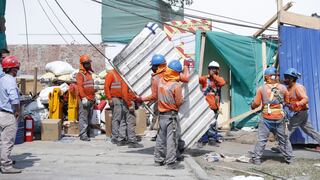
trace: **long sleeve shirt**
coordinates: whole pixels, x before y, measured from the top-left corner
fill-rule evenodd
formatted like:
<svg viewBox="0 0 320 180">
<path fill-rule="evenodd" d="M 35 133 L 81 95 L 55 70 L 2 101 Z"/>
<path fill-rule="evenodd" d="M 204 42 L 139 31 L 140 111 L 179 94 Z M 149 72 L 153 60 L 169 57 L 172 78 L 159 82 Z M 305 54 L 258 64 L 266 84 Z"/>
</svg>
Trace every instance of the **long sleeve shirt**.
<svg viewBox="0 0 320 180">
<path fill-rule="evenodd" d="M 16 81 L 16 79 L 12 76 L 8 74 L 3 74 L 1 75 L 0 76 L 0 110 L 3 110 L 14 113 L 13 112 L 15 111 L 12 109 L 12 105 L 15 105 L 20 104 L 20 100 L 19 91 Z"/>
</svg>

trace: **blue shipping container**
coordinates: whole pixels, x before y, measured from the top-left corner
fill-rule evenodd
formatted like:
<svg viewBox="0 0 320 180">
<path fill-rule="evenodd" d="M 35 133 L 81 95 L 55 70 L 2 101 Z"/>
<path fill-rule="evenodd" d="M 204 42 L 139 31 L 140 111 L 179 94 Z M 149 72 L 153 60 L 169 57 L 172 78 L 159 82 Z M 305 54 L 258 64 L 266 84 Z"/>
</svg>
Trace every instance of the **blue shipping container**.
<svg viewBox="0 0 320 180">
<path fill-rule="evenodd" d="M 303 76 L 297 81 L 302 84 L 306 87 L 308 98 L 309 96 L 309 120 L 316 131 L 320 132 L 320 64 L 320 30 L 316 30 L 304 28 L 287 26 L 280 26 L 280 41 L 281 43 L 279 51 L 280 65 L 280 71 L 281 75 L 290 67 L 296 68 Z M 291 137 L 291 142 L 294 144 L 317 144 L 313 139 L 305 134 L 301 129 L 297 129 Z"/>
</svg>

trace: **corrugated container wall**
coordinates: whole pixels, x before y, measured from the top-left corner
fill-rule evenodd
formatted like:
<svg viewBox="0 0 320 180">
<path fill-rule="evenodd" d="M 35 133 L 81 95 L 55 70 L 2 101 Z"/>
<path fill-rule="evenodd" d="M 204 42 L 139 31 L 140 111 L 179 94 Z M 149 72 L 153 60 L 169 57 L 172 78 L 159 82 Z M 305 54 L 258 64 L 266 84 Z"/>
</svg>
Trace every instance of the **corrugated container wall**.
<svg viewBox="0 0 320 180">
<path fill-rule="evenodd" d="M 281 76 L 290 67 L 296 68 L 303 76 L 297 81 L 302 84 L 306 87 L 308 98 L 309 96 L 309 120 L 316 131 L 320 132 L 320 64 L 320 31 L 318 30 L 309 29 L 297 27 L 281 26 L 280 29 L 280 40 L 281 44 L 280 49 L 280 70 Z M 299 128 L 291 137 L 291 142 L 294 144 L 317 144 L 312 138 L 308 136 Z"/>
</svg>

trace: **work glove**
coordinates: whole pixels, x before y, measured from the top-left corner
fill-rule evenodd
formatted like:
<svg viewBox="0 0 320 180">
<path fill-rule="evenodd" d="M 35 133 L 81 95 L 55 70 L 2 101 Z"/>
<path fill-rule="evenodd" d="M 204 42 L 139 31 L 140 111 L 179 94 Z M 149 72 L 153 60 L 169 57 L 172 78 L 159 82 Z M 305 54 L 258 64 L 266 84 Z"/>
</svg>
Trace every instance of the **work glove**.
<svg viewBox="0 0 320 180">
<path fill-rule="evenodd" d="M 184 66 L 186 66 L 190 68 L 194 68 L 195 66 L 195 61 L 193 59 L 189 58 L 187 59 L 185 59 L 184 62 Z"/>
<path fill-rule="evenodd" d="M 143 103 L 142 97 L 138 96 L 135 101 L 136 102 L 140 104 Z"/>
<path fill-rule="evenodd" d="M 83 106 L 87 106 L 88 104 L 89 103 L 87 98 L 82 98 L 81 103 L 82 101 Z"/>
</svg>

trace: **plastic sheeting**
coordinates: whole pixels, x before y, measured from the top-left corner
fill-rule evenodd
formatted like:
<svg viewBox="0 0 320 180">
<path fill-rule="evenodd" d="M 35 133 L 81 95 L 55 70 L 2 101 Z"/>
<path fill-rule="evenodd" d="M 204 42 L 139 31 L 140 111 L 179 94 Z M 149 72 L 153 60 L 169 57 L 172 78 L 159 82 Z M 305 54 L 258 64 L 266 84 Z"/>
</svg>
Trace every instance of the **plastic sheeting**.
<svg viewBox="0 0 320 180">
<path fill-rule="evenodd" d="M 0 49 L 5 48 L 7 47 L 6 40 L 6 36 L 4 30 L 5 32 L 5 17 L 4 19 L 6 4 L 6 0 L 1 0 L 0 3 Z"/>
<path fill-rule="evenodd" d="M 109 7 L 105 5 L 102 5 L 102 24 L 101 33 L 103 42 L 112 42 L 127 43 L 131 41 L 135 35 L 139 33 L 148 22 L 152 21 L 156 21 L 165 22 L 173 20 L 180 20 L 184 17 L 173 15 L 173 14 L 170 6 L 161 0 L 104 0 L 101 2 L 114 7 Z M 150 8 L 148 8 L 130 4 L 128 3 L 136 3 Z M 130 14 L 133 13 L 143 16 L 147 17 L 147 18 L 136 16 L 138 15 Z M 156 8 L 160 10 L 157 10 L 151 8 Z"/>
<path fill-rule="evenodd" d="M 309 120 L 316 131 L 320 132 L 320 65 L 320 30 L 315 30 L 297 27 L 281 26 L 280 29 L 281 45 L 279 50 L 280 64 L 280 70 L 281 76 L 290 67 L 296 68 L 303 76 L 297 81 L 302 84 L 306 87 L 308 98 L 309 96 Z M 309 137 L 303 132 L 299 128 L 291 135 L 291 142 L 295 144 L 300 144 L 317 143 L 310 137 Z"/>
<path fill-rule="evenodd" d="M 225 62 L 229 67 L 231 71 L 231 117 L 234 117 L 250 110 L 250 105 L 255 95 L 257 87 L 263 83 L 262 51 L 262 40 L 250 37 L 218 32 L 208 32 L 207 30 L 206 35 L 205 51 L 204 56 L 203 68 L 204 70 L 212 59 Z M 244 119 L 234 122 L 234 127 L 240 128 L 250 126 L 256 126 L 260 117 L 254 114 Z M 267 50 L 266 48 L 267 56 L 267 65 L 274 63 L 272 57 L 273 57 L 278 46 L 273 42 L 266 42 Z M 201 36 L 200 32 L 197 32 L 196 45 L 196 66 L 199 67 L 200 52 Z"/>
</svg>

